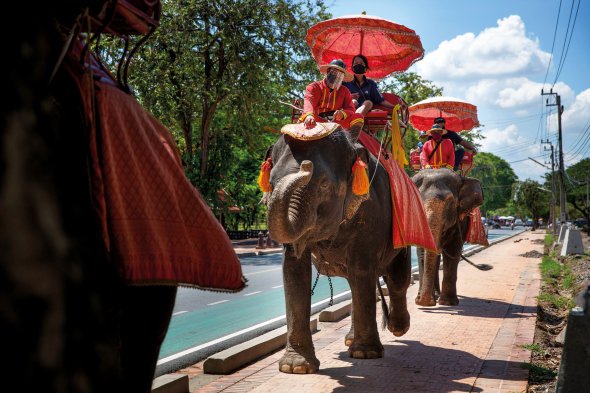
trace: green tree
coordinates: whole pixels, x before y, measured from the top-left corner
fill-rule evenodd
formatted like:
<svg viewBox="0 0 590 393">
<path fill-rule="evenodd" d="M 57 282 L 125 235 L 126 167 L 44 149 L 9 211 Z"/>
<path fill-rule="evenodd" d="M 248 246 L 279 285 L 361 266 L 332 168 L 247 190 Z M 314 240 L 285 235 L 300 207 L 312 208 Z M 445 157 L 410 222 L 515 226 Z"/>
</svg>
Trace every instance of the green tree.
<svg viewBox="0 0 590 393">
<path fill-rule="evenodd" d="M 474 166 L 468 175 L 480 179 L 484 193 L 484 202 L 481 208 L 483 214 L 486 215 L 490 211 L 505 207 L 509 204 L 513 185 L 518 179 L 513 170 L 507 162 L 501 158 L 493 154 L 484 152 L 480 152 L 474 156 Z"/>
<path fill-rule="evenodd" d="M 541 184 L 533 180 L 528 179 L 524 181 L 515 183 L 513 189 L 513 196 L 515 204 L 529 213 L 533 219 L 533 231 L 538 227 L 537 219 L 543 215 L 547 216 L 549 209 L 551 195 L 542 189 Z"/>
<path fill-rule="evenodd" d="M 576 216 L 581 215 L 588 220 L 590 217 L 589 192 L 590 172 L 590 158 L 585 158 L 565 170 L 566 174 L 565 187 L 566 185 L 566 200 L 573 208 L 577 212 Z"/>
</svg>

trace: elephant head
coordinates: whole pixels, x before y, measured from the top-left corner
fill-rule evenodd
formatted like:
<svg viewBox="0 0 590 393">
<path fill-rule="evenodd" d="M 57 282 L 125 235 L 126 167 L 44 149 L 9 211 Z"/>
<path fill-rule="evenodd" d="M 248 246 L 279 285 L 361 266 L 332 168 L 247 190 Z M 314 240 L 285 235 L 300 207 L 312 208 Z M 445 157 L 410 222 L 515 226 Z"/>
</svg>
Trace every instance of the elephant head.
<svg viewBox="0 0 590 393">
<path fill-rule="evenodd" d="M 272 148 L 271 155 L 273 166 L 270 176 L 271 192 L 266 198 L 268 206 L 268 225 L 272 238 L 282 243 L 292 244 L 296 254 L 303 252 L 312 233 L 314 241 L 327 240 L 335 234 L 343 220 L 351 217 L 365 197 L 352 194 L 352 167 L 358 155 L 366 162 L 367 151 L 359 145 L 355 145 L 357 135 L 338 130 L 324 138 L 312 141 L 299 140 L 287 135 L 282 135 Z"/>
<path fill-rule="evenodd" d="M 426 212 L 429 226 L 434 238 L 438 251 L 442 253 L 444 262 L 443 283 L 440 292 L 439 304 L 454 305 L 459 304 L 456 292 L 457 267 L 461 254 L 467 230 L 469 212 L 483 203 L 483 192 L 479 180 L 462 176 L 447 169 L 426 169 L 421 171 L 412 178 L 420 192 Z M 415 303 L 424 306 L 432 306 L 436 305 L 434 289 L 438 287 L 438 268 L 440 261 L 440 256 L 433 252 L 428 251 L 424 253 L 420 250 L 419 257 L 420 290 Z"/>
</svg>

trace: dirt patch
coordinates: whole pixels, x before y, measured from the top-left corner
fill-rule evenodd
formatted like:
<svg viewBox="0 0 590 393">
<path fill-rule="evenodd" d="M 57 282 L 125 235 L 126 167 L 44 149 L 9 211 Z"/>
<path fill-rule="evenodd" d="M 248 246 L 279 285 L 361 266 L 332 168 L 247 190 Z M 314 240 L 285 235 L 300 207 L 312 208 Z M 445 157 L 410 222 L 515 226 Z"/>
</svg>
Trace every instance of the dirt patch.
<svg viewBox="0 0 590 393">
<path fill-rule="evenodd" d="M 520 256 L 530 258 L 539 258 L 543 257 L 544 254 L 541 253 L 535 250 L 532 250 L 519 255 Z"/>
<path fill-rule="evenodd" d="M 554 392 L 563 349 L 564 330 L 566 326 L 569 310 L 568 306 L 559 305 L 558 299 L 565 302 L 570 306 L 576 301 L 576 297 L 588 284 L 590 280 L 590 254 L 573 255 L 562 258 L 553 256 L 562 266 L 562 274 L 553 280 L 543 280 L 537 307 L 537 319 L 534 342 L 531 348 L 532 354 L 529 377 L 529 384 L 527 392 L 537 393 Z M 589 236 L 583 233 L 582 238 L 585 251 L 590 244 Z M 550 250 L 546 250 L 546 254 L 550 254 Z M 563 285 L 567 280 L 567 285 Z"/>
<path fill-rule="evenodd" d="M 530 241 L 532 242 L 530 243 L 537 244 L 544 244 L 544 240 L 542 239 L 534 239 Z"/>
</svg>

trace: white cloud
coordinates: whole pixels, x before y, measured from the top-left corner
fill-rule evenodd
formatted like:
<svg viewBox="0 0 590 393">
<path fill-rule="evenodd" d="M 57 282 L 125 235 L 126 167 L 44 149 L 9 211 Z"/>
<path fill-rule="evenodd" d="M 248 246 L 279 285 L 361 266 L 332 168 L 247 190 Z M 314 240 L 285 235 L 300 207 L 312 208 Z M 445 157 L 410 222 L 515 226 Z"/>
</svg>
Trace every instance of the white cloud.
<svg viewBox="0 0 590 393">
<path fill-rule="evenodd" d="M 531 39 L 526 34 L 525 25 L 520 16 L 512 15 L 497 21 L 497 26 L 485 29 L 477 35 L 471 32 L 460 35 L 450 40 L 441 42 L 438 48 L 432 52 L 427 54 L 423 60 L 417 64 L 417 71 L 427 79 L 437 81 L 448 81 L 460 79 L 467 80 L 478 79 L 484 77 L 516 77 L 545 71 L 550 58 L 550 54 L 541 50 L 538 39 Z"/>
</svg>

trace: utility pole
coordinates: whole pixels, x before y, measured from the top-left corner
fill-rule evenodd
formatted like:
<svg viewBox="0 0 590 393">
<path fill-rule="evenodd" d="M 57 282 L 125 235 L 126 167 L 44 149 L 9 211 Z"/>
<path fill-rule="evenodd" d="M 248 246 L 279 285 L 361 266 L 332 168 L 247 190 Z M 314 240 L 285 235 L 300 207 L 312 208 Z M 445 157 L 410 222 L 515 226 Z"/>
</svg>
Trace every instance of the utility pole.
<svg viewBox="0 0 590 393">
<path fill-rule="evenodd" d="M 566 197 L 564 180 L 565 176 L 565 171 L 563 159 L 562 134 L 562 129 L 561 116 L 563 112 L 564 108 L 561 104 L 561 100 L 560 95 L 554 92 L 553 92 L 551 88 L 549 93 L 545 93 L 542 88 L 542 95 L 555 95 L 555 104 L 549 104 L 548 98 L 546 101 L 546 106 L 557 106 L 558 122 L 558 137 L 559 159 L 559 175 L 560 197 L 560 222 L 564 224 L 567 220 Z"/>
<path fill-rule="evenodd" d="M 555 179 L 554 172 L 555 174 L 554 152 L 554 148 L 551 142 L 547 139 L 546 141 L 541 140 L 541 144 L 549 144 L 551 152 L 551 170 L 552 196 L 552 200 L 550 208 L 550 218 L 552 226 L 552 232 L 554 236 L 556 233 L 556 198 Z"/>
</svg>

